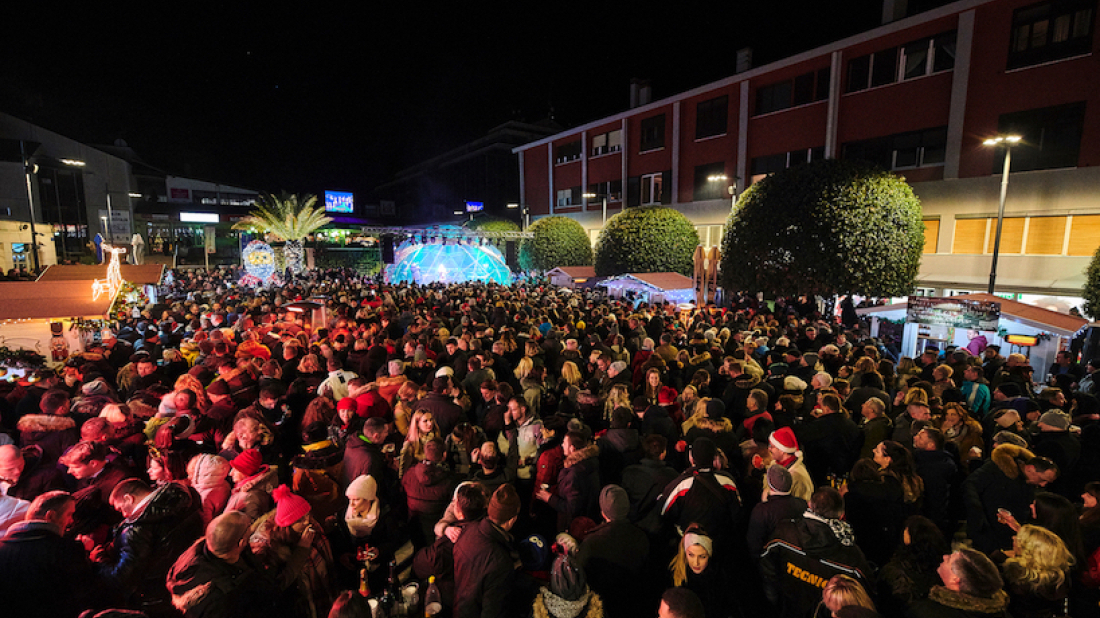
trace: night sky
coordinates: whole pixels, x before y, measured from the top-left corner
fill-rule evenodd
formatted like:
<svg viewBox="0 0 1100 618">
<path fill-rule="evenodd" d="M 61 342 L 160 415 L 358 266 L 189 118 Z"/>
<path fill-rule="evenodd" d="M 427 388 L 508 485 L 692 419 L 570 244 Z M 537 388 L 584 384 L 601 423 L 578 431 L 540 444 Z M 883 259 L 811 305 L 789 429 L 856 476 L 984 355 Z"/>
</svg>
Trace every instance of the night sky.
<svg viewBox="0 0 1100 618">
<path fill-rule="evenodd" d="M 756 66 L 877 26 L 882 0 L 738 2 L 617 3 L 377 2 L 339 3 L 356 10 L 321 10 L 321 3 L 295 3 L 294 9 L 274 9 L 281 4 L 191 2 L 127 4 L 128 11 L 109 3 L 8 2 L 4 47 L 0 57 L 0 110 L 89 144 L 125 139 L 147 162 L 170 173 L 268 191 L 354 190 L 362 196 L 403 168 L 462 144 L 511 119 L 535 122 L 550 115 L 565 128 L 627 109 L 630 78 L 650 78 L 656 100 L 733 74 L 736 49 L 752 46 Z"/>
</svg>

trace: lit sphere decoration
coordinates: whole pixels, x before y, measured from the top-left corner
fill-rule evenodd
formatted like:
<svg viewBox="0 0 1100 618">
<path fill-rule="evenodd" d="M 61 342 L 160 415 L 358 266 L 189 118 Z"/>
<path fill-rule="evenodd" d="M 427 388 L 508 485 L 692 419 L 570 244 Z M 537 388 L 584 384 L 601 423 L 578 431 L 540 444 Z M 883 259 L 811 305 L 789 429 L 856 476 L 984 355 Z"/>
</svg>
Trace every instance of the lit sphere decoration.
<svg viewBox="0 0 1100 618">
<path fill-rule="evenodd" d="M 275 273 L 275 253 L 271 246 L 259 240 L 252 240 L 242 252 L 242 258 L 246 272 L 251 276 L 262 282 L 269 280 Z"/>
</svg>

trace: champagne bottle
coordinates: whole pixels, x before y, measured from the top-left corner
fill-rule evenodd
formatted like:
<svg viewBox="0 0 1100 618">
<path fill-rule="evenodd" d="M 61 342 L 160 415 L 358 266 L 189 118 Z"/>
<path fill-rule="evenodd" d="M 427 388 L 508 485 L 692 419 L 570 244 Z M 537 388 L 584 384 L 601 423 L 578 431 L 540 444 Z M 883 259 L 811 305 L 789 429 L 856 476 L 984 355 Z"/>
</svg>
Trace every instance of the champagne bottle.
<svg viewBox="0 0 1100 618">
<path fill-rule="evenodd" d="M 435 577 L 433 574 L 428 581 L 428 587 L 425 593 L 424 600 L 424 606 L 425 618 L 433 618 L 442 612 L 442 605 L 440 592 L 435 582 Z"/>
</svg>

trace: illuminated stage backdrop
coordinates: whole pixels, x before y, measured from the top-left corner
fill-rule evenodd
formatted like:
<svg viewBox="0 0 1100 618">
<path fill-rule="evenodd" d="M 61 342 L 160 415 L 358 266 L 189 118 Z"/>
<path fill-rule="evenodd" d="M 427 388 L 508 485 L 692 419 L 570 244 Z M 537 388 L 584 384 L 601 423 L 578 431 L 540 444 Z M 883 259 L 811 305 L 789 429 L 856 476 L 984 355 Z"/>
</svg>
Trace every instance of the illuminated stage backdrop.
<svg viewBox="0 0 1100 618">
<path fill-rule="evenodd" d="M 385 267 L 386 281 L 390 283 L 443 283 L 447 284 L 471 281 L 494 282 L 506 285 L 511 283 L 511 273 L 501 253 L 495 246 L 474 244 L 443 244 L 436 242 L 426 244 L 416 243 L 406 240 L 395 251 L 395 263 Z"/>
</svg>

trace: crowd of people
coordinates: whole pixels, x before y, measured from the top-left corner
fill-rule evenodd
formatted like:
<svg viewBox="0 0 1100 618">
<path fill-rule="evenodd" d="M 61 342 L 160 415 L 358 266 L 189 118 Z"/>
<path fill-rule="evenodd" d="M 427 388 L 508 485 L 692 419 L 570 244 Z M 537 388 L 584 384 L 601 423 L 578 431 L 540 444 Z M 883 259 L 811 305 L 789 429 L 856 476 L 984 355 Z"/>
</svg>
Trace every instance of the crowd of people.
<svg viewBox="0 0 1100 618">
<path fill-rule="evenodd" d="M 898 358 L 852 319 L 824 320 L 813 302 L 764 302 L 736 295 L 726 307 L 677 308 L 540 285 L 389 286 L 347 270 L 311 270 L 276 289 L 239 287 L 237 269 L 177 271 L 156 304 L 108 329 L 56 371 L 43 369 L 0 396 L 0 598 L 12 616 L 142 615 L 160 617 L 435 615 L 474 617 L 808 617 L 1083 616 L 1100 614 L 1100 408 L 1094 379 L 1100 360 L 1079 364 L 1069 350 L 1060 354 L 1047 384 L 1035 384 L 1027 358 L 984 343 Z M 313 298 L 326 306 L 322 313 L 293 302 Z"/>
</svg>

